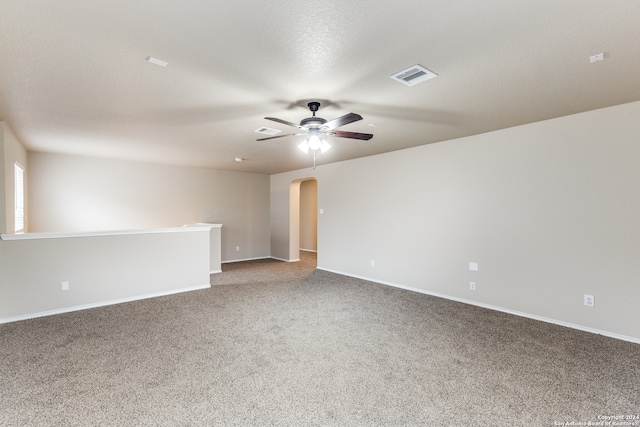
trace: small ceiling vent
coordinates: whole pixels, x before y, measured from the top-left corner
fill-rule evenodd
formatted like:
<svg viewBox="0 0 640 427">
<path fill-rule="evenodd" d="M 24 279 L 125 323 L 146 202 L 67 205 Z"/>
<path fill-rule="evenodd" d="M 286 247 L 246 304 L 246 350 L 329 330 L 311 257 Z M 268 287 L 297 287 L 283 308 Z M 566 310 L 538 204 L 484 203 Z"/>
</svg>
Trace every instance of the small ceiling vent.
<svg viewBox="0 0 640 427">
<path fill-rule="evenodd" d="M 281 132 L 282 131 L 275 129 L 266 127 L 262 127 L 260 128 L 255 130 L 255 132 L 268 135 L 275 135 Z"/>
<path fill-rule="evenodd" d="M 413 86 L 419 83 L 423 82 L 432 78 L 437 77 L 437 74 L 419 65 L 416 65 L 409 68 L 399 72 L 389 77 L 400 82 L 408 86 Z"/>
</svg>

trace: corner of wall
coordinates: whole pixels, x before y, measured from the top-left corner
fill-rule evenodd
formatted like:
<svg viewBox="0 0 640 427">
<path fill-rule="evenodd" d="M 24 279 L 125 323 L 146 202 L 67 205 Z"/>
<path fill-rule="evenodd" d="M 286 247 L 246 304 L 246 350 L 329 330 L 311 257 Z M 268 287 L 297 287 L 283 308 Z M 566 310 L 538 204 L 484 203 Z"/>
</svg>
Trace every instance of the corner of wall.
<svg viewBox="0 0 640 427">
<path fill-rule="evenodd" d="M 7 216 L 6 214 L 8 207 L 6 204 L 6 191 L 7 193 L 5 174 L 5 131 L 6 123 L 0 121 L 0 191 L 0 233 L 2 234 L 7 233 Z"/>
<path fill-rule="evenodd" d="M 17 138 L 5 122 L 0 122 L 0 187 L 2 190 L 0 193 L 0 233 L 14 233 L 14 163 L 17 162 L 27 170 L 27 150 Z M 25 175 L 25 187 L 28 180 L 28 170 Z M 25 200 L 28 200 L 27 193 L 27 187 L 25 190 Z M 29 208 L 27 203 L 25 211 Z"/>
</svg>

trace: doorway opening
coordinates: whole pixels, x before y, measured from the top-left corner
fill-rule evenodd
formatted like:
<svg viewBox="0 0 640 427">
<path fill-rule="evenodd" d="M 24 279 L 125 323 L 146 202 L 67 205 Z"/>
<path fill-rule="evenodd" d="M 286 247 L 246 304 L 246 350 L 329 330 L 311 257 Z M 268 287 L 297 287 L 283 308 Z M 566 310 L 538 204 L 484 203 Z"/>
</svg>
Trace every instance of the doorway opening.
<svg viewBox="0 0 640 427">
<path fill-rule="evenodd" d="M 314 262 L 317 266 L 317 258 L 318 246 L 317 242 L 318 216 L 318 187 L 316 178 L 307 178 L 293 181 L 290 186 L 290 261 L 303 261 L 309 263 Z"/>
</svg>

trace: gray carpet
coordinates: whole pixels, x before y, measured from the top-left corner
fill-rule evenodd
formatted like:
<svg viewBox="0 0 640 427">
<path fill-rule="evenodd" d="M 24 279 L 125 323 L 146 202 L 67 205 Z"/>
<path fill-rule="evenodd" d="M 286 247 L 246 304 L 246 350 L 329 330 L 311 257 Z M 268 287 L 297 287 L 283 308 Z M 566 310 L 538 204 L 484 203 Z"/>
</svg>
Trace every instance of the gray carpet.
<svg viewBox="0 0 640 427">
<path fill-rule="evenodd" d="M 304 254 L 301 263 L 286 263 L 270 260 L 223 264 L 223 273 L 212 276 L 212 289 L 0 325 L 0 425 L 5 426 L 228 426 L 545 426 L 598 421 L 600 416 L 633 415 L 640 413 L 640 345 L 634 344 L 316 270 L 314 254 Z"/>
</svg>

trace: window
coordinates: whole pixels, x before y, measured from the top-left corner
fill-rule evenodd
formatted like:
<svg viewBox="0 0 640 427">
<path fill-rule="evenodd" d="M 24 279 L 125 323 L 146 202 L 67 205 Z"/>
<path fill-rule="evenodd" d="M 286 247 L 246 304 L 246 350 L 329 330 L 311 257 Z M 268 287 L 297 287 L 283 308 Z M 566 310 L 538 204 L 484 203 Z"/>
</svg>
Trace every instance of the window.
<svg viewBox="0 0 640 427">
<path fill-rule="evenodd" d="M 15 198 L 15 233 L 24 233 L 25 214 L 24 209 L 24 168 L 16 162 L 14 164 Z"/>
</svg>

